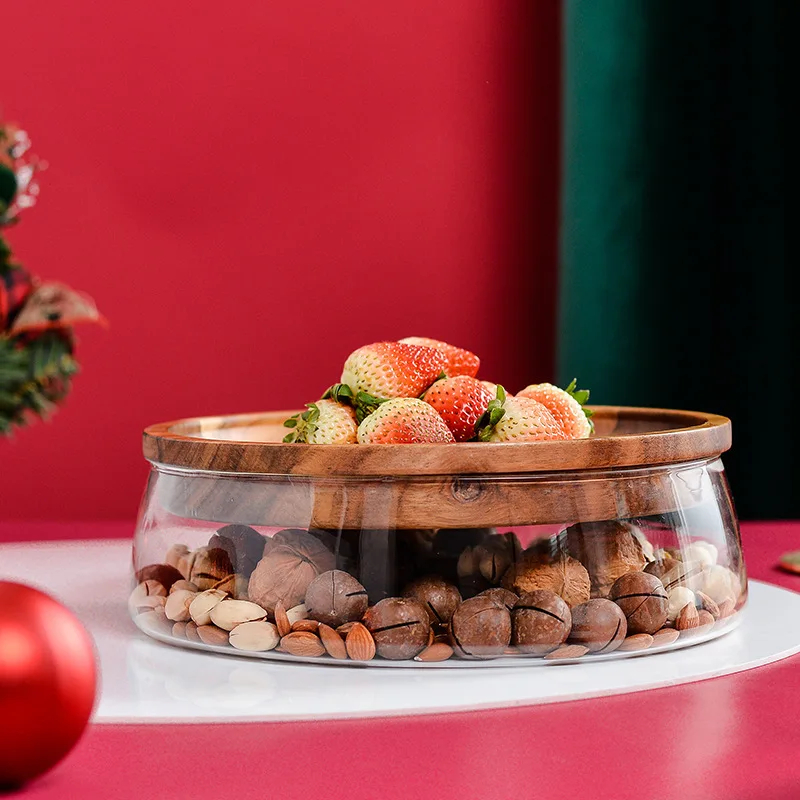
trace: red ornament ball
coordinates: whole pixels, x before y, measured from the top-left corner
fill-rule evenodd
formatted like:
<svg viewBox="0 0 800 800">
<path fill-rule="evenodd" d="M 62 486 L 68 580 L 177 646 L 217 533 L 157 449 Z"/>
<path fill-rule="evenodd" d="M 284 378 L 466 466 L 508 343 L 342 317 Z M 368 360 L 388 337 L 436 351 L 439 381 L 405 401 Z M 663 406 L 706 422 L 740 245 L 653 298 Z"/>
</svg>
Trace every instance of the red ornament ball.
<svg viewBox="0 0 800 800">
<path fill-rule="evenodd" d="M 46 772 L 64 757 L 80 738 L 89 720 L 95 700 L 96 684 L 96 668 L 93 643 L 87 631 L 72 613 L 48 595 L 30 587 L 10 582 L 0 582 L 0 788 L 18 786 Z"/>
</svg>

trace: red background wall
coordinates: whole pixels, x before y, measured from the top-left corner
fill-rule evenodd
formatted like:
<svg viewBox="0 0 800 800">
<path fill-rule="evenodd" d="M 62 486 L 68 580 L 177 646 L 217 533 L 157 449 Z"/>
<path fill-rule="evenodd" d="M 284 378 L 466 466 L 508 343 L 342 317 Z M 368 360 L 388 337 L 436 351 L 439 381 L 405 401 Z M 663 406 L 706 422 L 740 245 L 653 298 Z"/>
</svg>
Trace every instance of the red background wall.
<svg viewBox="0 0 800 800">
<path fill-rule="evenodd" d="M 6 118 L 22 123 L 51 167 L 41 176 L 42 200 L 9 236 L 21 261 L 43 277 L 58 278 L 92 293 L 112 328 L 81 330 L 79 355 L 84 369 L 66 406 L 51 420 L 0 442 L 0 518 L 128 518 L 134 515 L 147 469 L 140 452 L 140 429 L 148 423 L 177 417 L 298 406 L 338 378 L 344 356 L 361 343 L 407 335 L 430 335 L 468 347 L 482 355 L 484 376 L 513 387 L 552 376 L 558 137 L 558 4 L 556 0 L 476 0 L 274 3 L 246 0 L 225 6 L 207 0 L 102 4 L 88 0 L 33 0 L 3 5 L 0 99 Z"/>
</svg>

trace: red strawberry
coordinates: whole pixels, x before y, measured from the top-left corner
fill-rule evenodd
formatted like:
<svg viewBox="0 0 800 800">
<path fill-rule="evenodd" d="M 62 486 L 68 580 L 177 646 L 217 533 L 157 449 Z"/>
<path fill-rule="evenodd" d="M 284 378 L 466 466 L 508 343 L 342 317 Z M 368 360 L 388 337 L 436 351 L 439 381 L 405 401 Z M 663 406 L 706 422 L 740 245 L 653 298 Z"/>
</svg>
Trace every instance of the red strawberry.
<svg viewBox="0 0 800 800">
<path fill-rule="evenodd" d="M 409 444 L 432 443 L 454 443 L 453 435 L 437 412 L 428 404 L 416 398 L 395 398 L 382 403 L 375 411 L 364 419 L 358 427 L 358 444 Z"/>
<path fill-rule="evenodd" d="M 438 380 L 426 391 L 422 398 L 438 412 L 452 433 L 457 442 L 468 441 L 476 436 L 475 426 L 496 394 L 475 378 L 464 375 L 459 375 Z"/>
<path fill-rule="evenodd" d="M 568 438 L 586 438 L 592 433 L 593 427 L 590 419 L 592 412 L 582 407 L 589 397 L 589 390 L 576 390 L 577 380 L 573 380 L 565 390 L 548 383 L 530 385 L 517 394 L 518 397 L 527 397 L 535 400 L 546 406 L 561 426 Z"/>
<path fill-rule="evenodd" d="M 447 362 L 443 372 L 449 377 L 464 375 L 475 377 L 479 369 L 480 359 L 470 351 L 456 347 L 445 342 L 433 339 L 420 337 L 407 337 L 399 341 L 403 343 L 433 348 L 438 350 L 446 356 Z"/>
<path fill-rule="evenodd" d="M 556 440 L 563 440 L 568 438 L 557 421 L 547 408 L 537 401 L 524 397 L 507 397 L 501 385 L 497 393 L 497 398 L 490 402 L 486 412 L 478 423 L 479 440 L 489 442 L 526 442 Z"/>
<path fill-rule="evenodd" d="M 317 444 L 349 444 L 357 442 L 357 423 L 354 409 L 329 399 L 323 399 L 307 405 L 308 410 L 290 417 L 283 423 L 285 427 L 294 429 L 282 440 L 286 442 Z"/>
<path fill-rule="evenodd" d="M 396 342 L 379 342 L 359 348 L 347 357 L 340 382 L 350 387 L 353 393 L 363 392 L 378 398 L 407 397 L 417 397 L 441 375 L 447 359 L 440 351 L 432 348 Z"/>
</svg>

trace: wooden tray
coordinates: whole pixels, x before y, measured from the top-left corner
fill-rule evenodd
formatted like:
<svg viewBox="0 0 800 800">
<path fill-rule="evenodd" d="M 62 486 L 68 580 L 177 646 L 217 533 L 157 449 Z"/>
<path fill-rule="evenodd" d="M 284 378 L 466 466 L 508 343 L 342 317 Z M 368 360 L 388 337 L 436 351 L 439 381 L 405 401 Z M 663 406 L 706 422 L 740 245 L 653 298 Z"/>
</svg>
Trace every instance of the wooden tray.
<svg viewBox="0 0 800 800">
<path fill-rule="evenodd" d="M 144 456 L 160 468 L 155 490 L 161 506 L 180 517 L 270 526 L 372 529 L 401 528 L 486 527 L 589 521 L 660 514 L 716 500 L 703 462 L 715 458 L 731 446 L 731 424 L 726 417 L 696 412 L 618 407 L 593 407 L 596 434 L 589 439 L 560 442 L 506 444 L 356 445 L 311 445 L 283 444 L 283 422 L 293 411 L 183 420 L 151 426 L 144 431 Z"/>
</svg>

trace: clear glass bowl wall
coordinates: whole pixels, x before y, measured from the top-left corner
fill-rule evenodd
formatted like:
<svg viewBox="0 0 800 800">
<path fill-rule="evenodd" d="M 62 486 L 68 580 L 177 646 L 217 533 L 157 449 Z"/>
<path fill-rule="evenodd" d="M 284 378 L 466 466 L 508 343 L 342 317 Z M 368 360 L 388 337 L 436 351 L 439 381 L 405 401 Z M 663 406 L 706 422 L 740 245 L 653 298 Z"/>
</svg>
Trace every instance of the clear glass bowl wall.
<svg viewBox="0 0 800 800">
<path fill-rule="evenodd" d="M 737 524 L 721 460 L 717 459 L 657 467 L 525 475 L 437 476 L 379 478 L 311 478 L 204 472 L 154 465 L 141 508 L 134 548 L 134 579 L 129 606 L 134 621 L 147 634 L 173 644 L 259 658 L 351 665 L 434 667 L 541 664 L 655 654 L 709 640 L 732 630 L 746 601 L 746 579 Z"/>
</svg>

